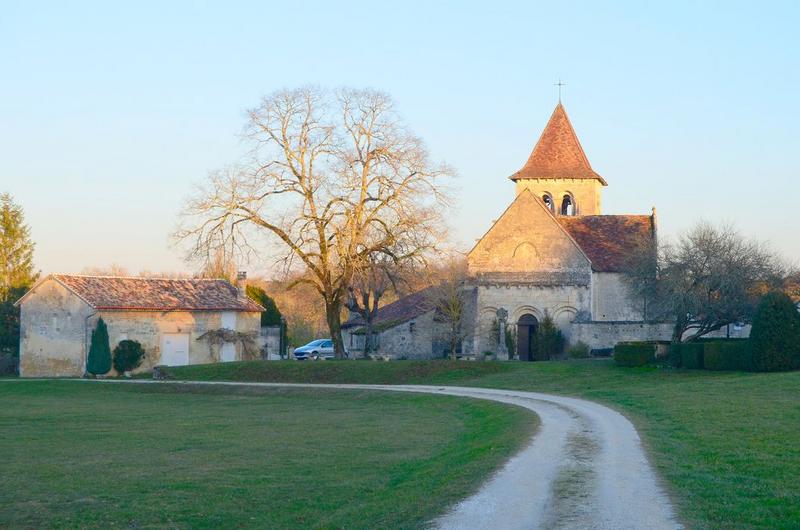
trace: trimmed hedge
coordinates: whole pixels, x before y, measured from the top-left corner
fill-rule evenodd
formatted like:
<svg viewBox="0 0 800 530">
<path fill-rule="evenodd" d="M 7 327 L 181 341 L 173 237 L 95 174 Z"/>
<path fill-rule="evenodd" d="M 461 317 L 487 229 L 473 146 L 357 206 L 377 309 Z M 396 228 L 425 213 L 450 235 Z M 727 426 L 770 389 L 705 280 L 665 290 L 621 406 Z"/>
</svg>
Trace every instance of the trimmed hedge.
<svg viewBox="0 0 800 530">
<path fill-rule="evenodd" d="M 728 371 L 739 370 L 746 371 L 752 369 L 752 364 L 751 351 L 747 340 L 739 339 L 729 339 L 731 340 L 708 341 L 704 343 L 703 361 L 705 369 L 717 371 Z"/>
<path fill-rule="evenodd" d="M 631 367 L 643 366 L 655 361 L 655 345 L 651 342 L 620 342 L 614 348 L 614 359 L 616 364 L 620 366 Z"/>
<path fill-rule="evenodd" d="M 688 369 L 704 369 L 703 355 L 704 343 L 694 342 L 696 343 L 677 343 L 670 346 L 669 356 L 670 364 L 676 367 L 680 367 Z"/>
</svg>

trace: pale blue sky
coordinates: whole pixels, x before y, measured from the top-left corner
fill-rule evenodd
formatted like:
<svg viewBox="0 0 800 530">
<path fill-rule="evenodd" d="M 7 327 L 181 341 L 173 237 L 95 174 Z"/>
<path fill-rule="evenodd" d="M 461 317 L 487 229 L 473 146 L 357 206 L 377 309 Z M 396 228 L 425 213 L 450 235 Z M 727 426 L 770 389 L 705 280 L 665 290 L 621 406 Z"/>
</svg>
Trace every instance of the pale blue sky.
<svg viewBox="0 0 800 530">
<path fill-rule="evenodd" d="M 236 161 L 244 149 L 237 136 L 244 123 L 244 110 L 275 89 L 309 84 L 379 88 L 392 94 L 410 126 L 427 141 L 432 154 L 460 171 L 453 234 L 468 248 L 513 199 L 514 186 L 506 177 L 523 165 L 557 100 L 553 84 L 560 76 L 567 84 L 564 102 L 593 167 L 610 183 L 604 192 L 604 213 L 645 213 L 657 205 L 662 235 L 672 235 L 702 219 L 735 223 L 744 233 L 769 240 L 786 256 L 800 261 L 800 35 L 800 2 L 669 2 L 648 6 L 646 2 L 493 2 L 461 3 L 367 2 L 338 6 L 339 2 L 130 2 L 126 8 L 115 2 L 1 2 L 0 7 L 0 190 L 9 190 L 24 207 L 37 244 L 36 263 L 44 272 L 79 272 L 83 267 L 119 264 L 131 270 L 175 271 L 187 268 L 168 239 L 186 194 L 212 170 Z"/>
</svg>

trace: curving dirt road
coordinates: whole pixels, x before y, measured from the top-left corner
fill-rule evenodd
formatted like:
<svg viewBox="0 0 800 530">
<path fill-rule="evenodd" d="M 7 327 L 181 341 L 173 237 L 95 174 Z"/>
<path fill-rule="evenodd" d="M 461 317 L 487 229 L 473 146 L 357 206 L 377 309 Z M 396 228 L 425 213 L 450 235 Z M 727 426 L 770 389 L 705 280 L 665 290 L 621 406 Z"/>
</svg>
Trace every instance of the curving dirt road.
<svg viewBox="0 0 800 530">
<path fill-rule="evenodd" d="M 681 528 L 666 494 L 660 486 L 643 450 L 638 434 L 630 421 L 616 411 L 590 401 L 533 392 L 448 386 L 250 383 L 169 381 L 164 384 L 337 388 L 429 393 L 485 399 L 522 406 L 535 412 L 541 419 L 540 428 L 529 444 L 512 458 L 473 495 L 454 506 L 446 515 L 430 524 L 440 529 L 524 529 L 536 528 L 559 529 L 672 529 Z M 117 381 L 127 383 L 162 383 L 153 381 Z"/>
</svg>

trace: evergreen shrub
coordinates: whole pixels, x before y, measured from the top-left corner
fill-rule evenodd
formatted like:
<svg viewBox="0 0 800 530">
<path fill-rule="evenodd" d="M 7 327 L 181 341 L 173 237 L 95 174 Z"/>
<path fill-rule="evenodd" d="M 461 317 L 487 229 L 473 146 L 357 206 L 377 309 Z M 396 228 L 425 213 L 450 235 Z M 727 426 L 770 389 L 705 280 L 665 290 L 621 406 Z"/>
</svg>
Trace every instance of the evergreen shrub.
<svg viewBox="0 0 800 530">
<path fill-rule="evenodd" d="M 141 364 L 145 353 L 140 343 L 133 340 L 122 340 L 115 348 L 113 354 L 113 365 L 115 370 L 120 374 L 137 369 Z"/>
<path fill-rule="evenodd" d="M 786 294 L 778 292 L 771 292 L 764 296 L 758 307 L 754 319 L 750 339 L 752 362 L 752 370 L 757 371 L 782 371 L 800 369 L 800 316 L 795 305 Z"/>
<path fill-rule="evenodd" d="M 107 326 L 102 318 L 99 318 L 96 328 L 92 332 L 90 349 L 88 354 L 86 370 L 89 374 L 98 375 L 102 375 L 110 372 L 112 361 Z"/>
<path fill-rule="evenodd" d="M 535 358 L 538 360 L 548 360 L 561 357 L 564 351 L 565 340 L 561 331 L 560 331 L 551 317 L 547 314 L 536 329 L 536 344 L 537 354 Z"/>
</svg>

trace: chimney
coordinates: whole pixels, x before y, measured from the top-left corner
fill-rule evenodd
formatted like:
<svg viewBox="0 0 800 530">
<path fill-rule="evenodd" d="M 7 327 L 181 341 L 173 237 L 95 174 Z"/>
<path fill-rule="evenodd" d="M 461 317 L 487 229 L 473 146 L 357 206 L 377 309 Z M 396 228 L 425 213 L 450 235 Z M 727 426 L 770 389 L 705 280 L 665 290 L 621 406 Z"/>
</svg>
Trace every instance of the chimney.
<svg viewBox="0 0 800 530">
<path fill-rule="evenodd" d="M 237 274 L 235 285 L 237 289 L 239 297 L 244 298 L 246 297 L 247 271 L 238 271 Z"/>
</svg>

